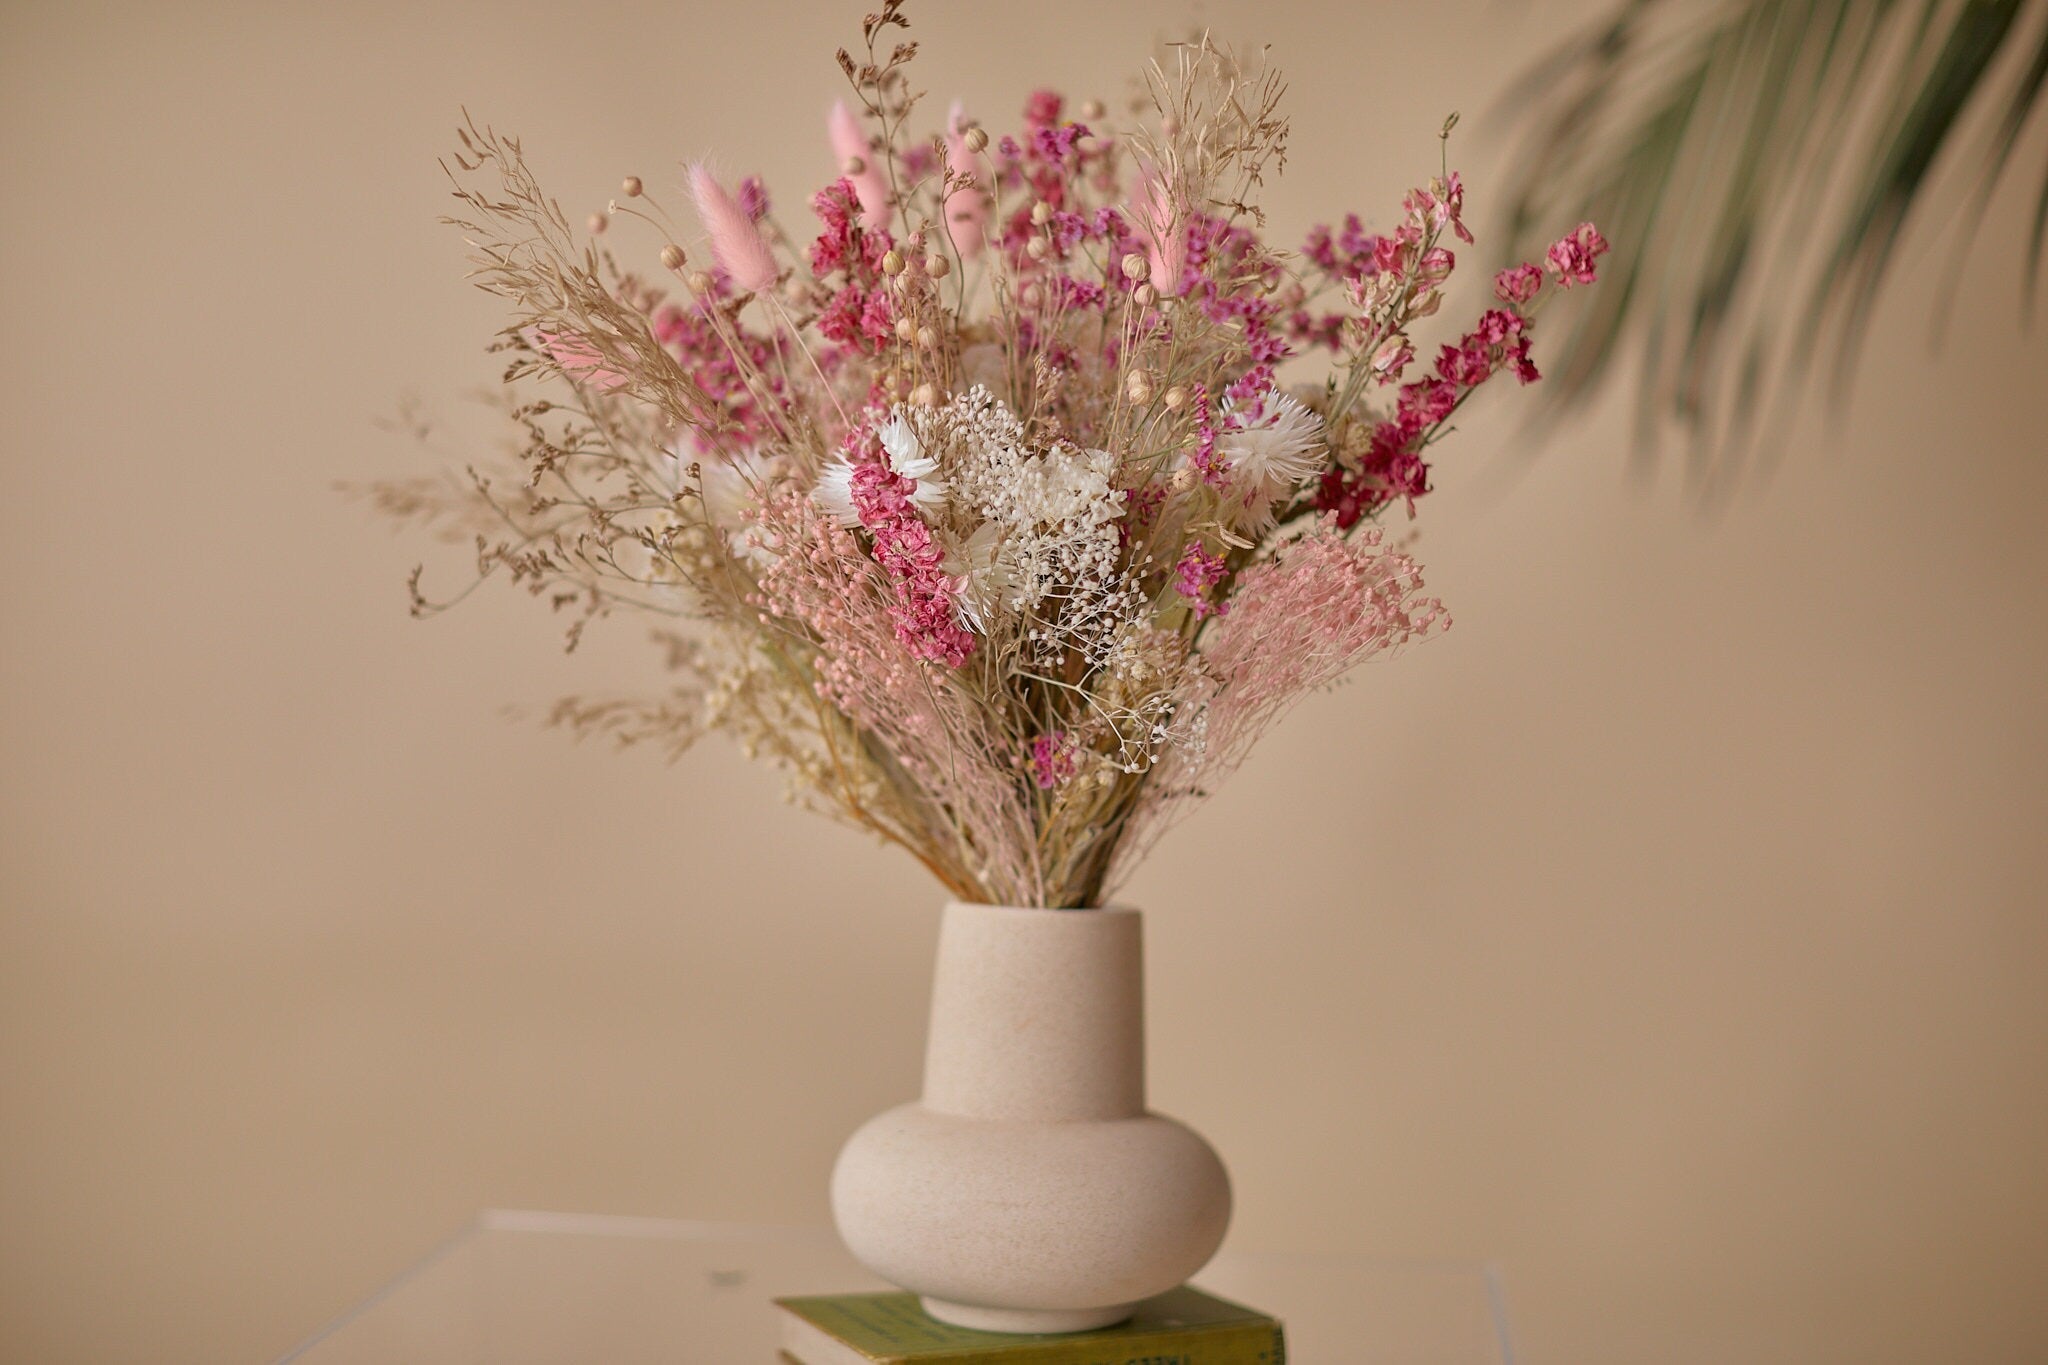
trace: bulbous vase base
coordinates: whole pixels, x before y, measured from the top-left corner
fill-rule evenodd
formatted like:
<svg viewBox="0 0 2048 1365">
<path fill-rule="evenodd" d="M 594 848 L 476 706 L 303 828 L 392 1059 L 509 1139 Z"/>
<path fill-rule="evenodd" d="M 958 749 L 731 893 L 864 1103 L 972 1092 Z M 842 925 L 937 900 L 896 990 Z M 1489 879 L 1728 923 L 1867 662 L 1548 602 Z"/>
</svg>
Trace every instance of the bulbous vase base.
<svg viewBox="0 0 2048 1365">
<path fill-rule="evenodd" d="M 877 1116 L 851 1138 L 841 1153 L 831 1184 L 835 1221 L 850 1252 L 875 1273 L 927 1299 L 935 1318 L 985 1330 L 1044 1332 L 1080 1331 L 1123 1320 L 1138 1302 L 1178 1286 L 1210 1260 L 1227 1227 L 1231 1201 L 1227 1173 L 1209 1145 L 1181 1123 L 1153 1112 L 1119 1120 L 1042 1123 L 960 1118 L 911 1103 Z"/>
</svg>

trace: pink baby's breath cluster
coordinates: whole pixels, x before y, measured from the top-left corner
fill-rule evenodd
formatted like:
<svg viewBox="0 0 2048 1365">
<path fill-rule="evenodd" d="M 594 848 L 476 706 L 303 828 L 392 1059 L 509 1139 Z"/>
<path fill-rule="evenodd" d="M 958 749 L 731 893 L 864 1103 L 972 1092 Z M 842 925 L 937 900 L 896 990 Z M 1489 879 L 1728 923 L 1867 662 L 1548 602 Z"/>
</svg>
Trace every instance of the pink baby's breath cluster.
<svg viewBox="0 0 2048 1365">
<path fill-rule="evenodd" d="M 663 635 L 678 679 L 659 699 L 567 702 L 557 717 L 578 730 L 680 747 L 715 728 L 789 772 L 792 797 L 904 847 L 963 899 L 1050 906 L 1098 905 L 1161 831 L 1201 800 L 1296 699 L 1447 623 L 1411 559 L 1386 547 L 1376 522 L 1428 495 L 1435 447 L 1464 403 L 1499 374 L 1534 383 L 1534 316 L 1550 295 L 1593 281 L 1607 243 L 1590 223 L 1492 279 L 1492 301 L 1462 328 L 1437 323 L 1470 232 L 1463 179 L 1448 168 L 1412 188 L 1383 227 L 1355 213 L 1283 250 L 1254 206 L 1286 150 L 1278 76 L 1208 41 L 1180 45 L 1148 75 L 1149 107 L 1127 117 L 1041 89 L 1011 131 L 989 133 L 965 100 L 924 121 L 900 4 L 886 0 L 839 62 L 851 87 L 818 134 L 821 189 L 791 198 L 748 176 L 732 186 L 697 159 L 676 174 L 699 232 L 677 229 L 657 183 L 636 178 L 579 235 L 532 178 L 516 140 L 465 128 L 456 187 L 480 282 L 512 302 L 510 381 L 554 380 L 556 396 L 512 403 L 525 442 L 523 482 L 477 478 L 474 497 L 513 534 L 478 543 L 484 573 L 503 572 L 583 623 L 630 608 L 679 618 Z"/>
</svg>

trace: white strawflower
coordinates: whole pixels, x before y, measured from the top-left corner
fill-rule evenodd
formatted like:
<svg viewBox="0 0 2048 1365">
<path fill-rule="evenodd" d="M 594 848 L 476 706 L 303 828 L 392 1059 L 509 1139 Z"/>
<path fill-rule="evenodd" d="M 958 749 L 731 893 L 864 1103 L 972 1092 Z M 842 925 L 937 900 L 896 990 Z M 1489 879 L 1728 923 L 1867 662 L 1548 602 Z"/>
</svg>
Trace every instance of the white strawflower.
<svg viewBox="0 0 2048 1365">
<path fill-rule="evenodd" d="M 985 521 L 964 543 L 950 548 L 945 569 L 959 583 L 954 605 L 962 623 L 979 634 L 986 635 L 1011 585 L 1012 573 L 1001 552 L 1005 537 L 1001 525 Z"/>
<path fill-rule="evenodd" d="M 824 468 L 812 493 L 813 501 L 835 522 L 842 527 L 853 528 L 862 523 L 852 495 L 853 465 L 842 455 Z"/>
<path fill-rule="evenodd" d="M 1124 494 L 1112 486 L 1118 460 L 1107 450 L 1061 447 L 1019 465 L 1008 488 L 1013 499 L 1008 514 L 1021 525 L 1058 524 L 1078 530 L 1098 528 L 1122 515 Z"/>
<path fill-rule="evenodd" d="M 1238 530 L 1265 531 L 1274 524 L 1274 504 L 1292 493 L 1323 468 L 1323 422 L 1295 396 L 1267 392 L 1248 411 L 1226 412 L 1226 419 L 1217 441 L 1218 454 L 1228 465 L 1228 475 L 1234 495 L 1230 500 Z"/>
<path fill-rule="evenodd" d="M 939 467 L 937 461 L 926 454 L 921 442 L 899 409 L 877 434 L 885 452 L 890 470 L 898 476 L 914 480 L 917 486 L 910 496 L 913 503 L 927 513 L 944 508 L 948 491 L 946 483 L 937 477 Z"/>
</svg>

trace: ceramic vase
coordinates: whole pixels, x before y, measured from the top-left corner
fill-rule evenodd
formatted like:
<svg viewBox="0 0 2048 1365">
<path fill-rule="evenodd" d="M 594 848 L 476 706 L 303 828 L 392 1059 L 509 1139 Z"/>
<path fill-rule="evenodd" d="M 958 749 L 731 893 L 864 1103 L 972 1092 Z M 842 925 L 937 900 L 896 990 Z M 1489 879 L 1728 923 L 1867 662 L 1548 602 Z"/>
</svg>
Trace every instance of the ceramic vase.
<svg viewBox="0 0 2048 1365">
<path fill-rule="evenodd" d="M 1221 1242 L 1230 1214 L 1229 1178 L 1215 1152 L 1193 1130 L 1146 1109 L 1141 915 L 1131 909 L 1051 910 L 953 903 L 942 914 L 921 1100 L 882 1113 L 853 1134 L 837 1161 L 830 1194 L 839 1233 L 855 1257 L 880 1276 L 920 1295 L 928 1313 L 942 1320 L 987 1331 L 1077 1332 L 1123 1320 L 1140 1301 L 1177 1286 L 1206 1263 Z"/>
</svg>

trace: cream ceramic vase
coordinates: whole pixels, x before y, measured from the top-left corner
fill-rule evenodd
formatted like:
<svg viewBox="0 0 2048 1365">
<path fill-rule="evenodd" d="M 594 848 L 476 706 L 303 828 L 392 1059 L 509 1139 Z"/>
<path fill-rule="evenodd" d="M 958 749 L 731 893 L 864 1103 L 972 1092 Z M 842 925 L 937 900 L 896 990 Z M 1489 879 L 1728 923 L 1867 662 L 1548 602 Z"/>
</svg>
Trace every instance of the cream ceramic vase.
<svg viewBox="0 0 2048 1365">
<path fill-rule="evenodd" d="M 873 1118 L 847 1141 L 832 1177 L 832 1204 L 840 1235 L 857 1259 L 880 1276 L 919 1294 L 931 1316 L 962 1326 L 1012 1332 L 1075 1332 L 1120 1321 L 1142 1300 L 1177 1286 L 1206 1263 L 1220 1244 L 1231 1212 L 1228 1177 L 1214 1150 L 1188 1127 L 1146 1110 L 1140 914 L 1129 909 L 1045 910 L 955 903 L 946 907 L 940 929 L 922 1099 Z"/>
</svg>

